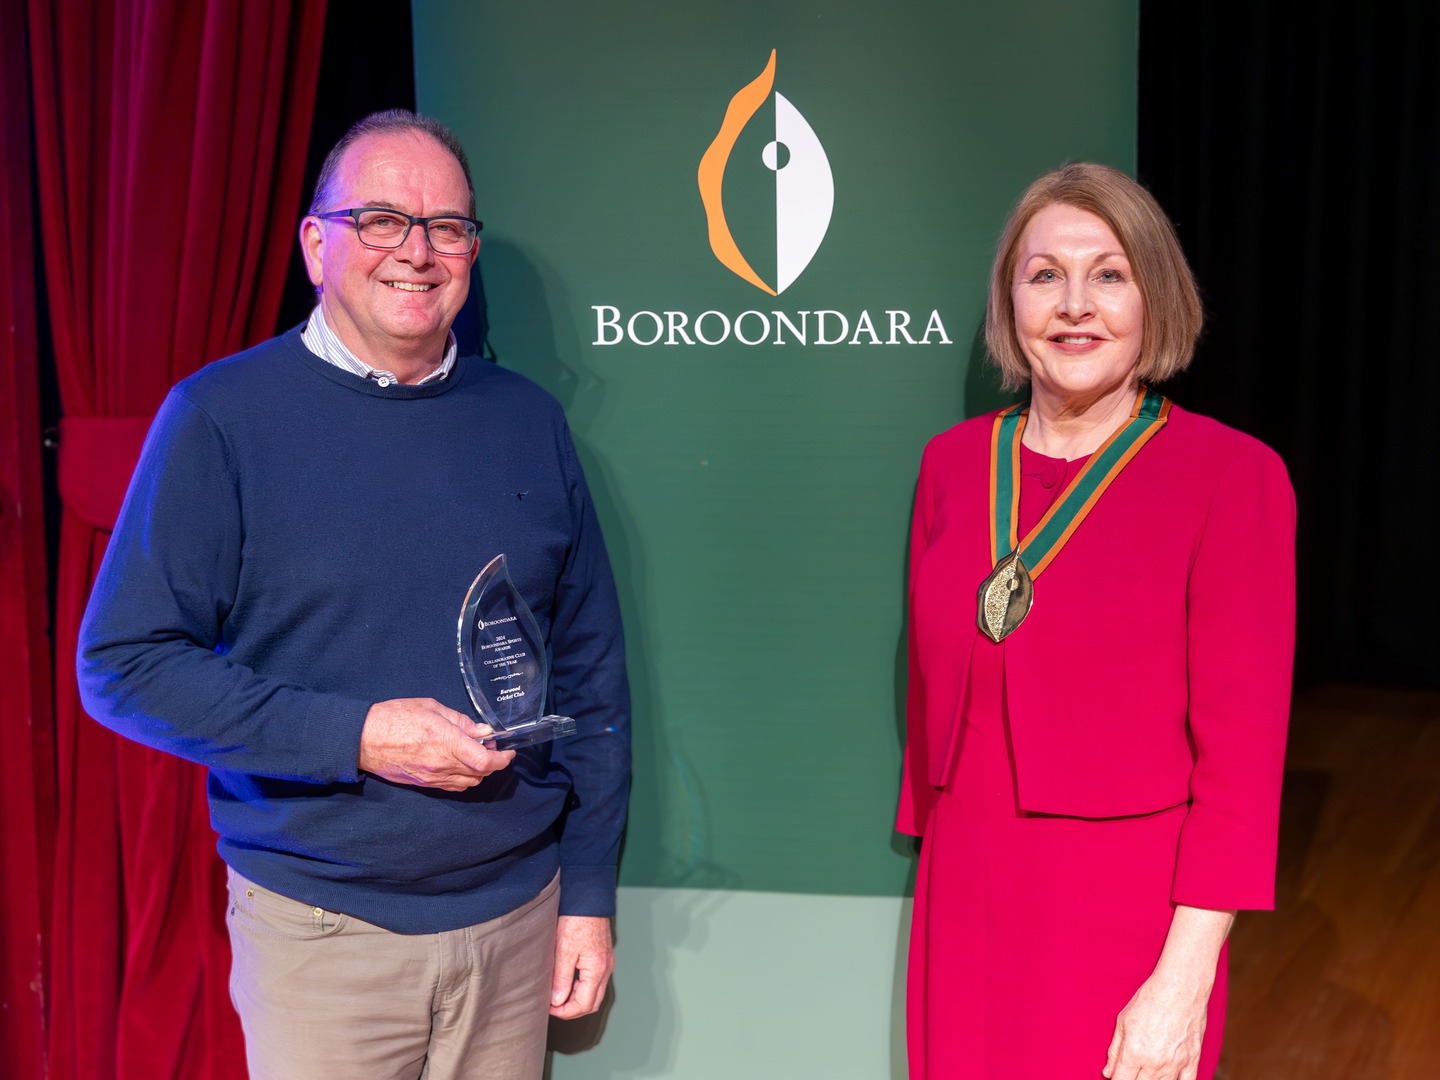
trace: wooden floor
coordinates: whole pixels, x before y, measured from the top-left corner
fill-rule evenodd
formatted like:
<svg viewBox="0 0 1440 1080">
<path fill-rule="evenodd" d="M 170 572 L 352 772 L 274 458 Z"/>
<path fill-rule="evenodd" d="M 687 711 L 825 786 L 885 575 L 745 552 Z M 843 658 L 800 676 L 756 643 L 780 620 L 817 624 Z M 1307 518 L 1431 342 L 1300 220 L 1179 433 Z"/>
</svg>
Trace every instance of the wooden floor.
<svg viewBox="0 0 1440 1080">
<path fill-rule="evenodd" d="M 1276 913 L 1242 913 L 1232 934 L 1232 979 L 1225 1054 L 1217 1080 L 1437 1080 L 1440 1076 L 1440 694 L 1333 685 L 1299 695 L 1292 720 L 1283 809 Z"/>
</svg>

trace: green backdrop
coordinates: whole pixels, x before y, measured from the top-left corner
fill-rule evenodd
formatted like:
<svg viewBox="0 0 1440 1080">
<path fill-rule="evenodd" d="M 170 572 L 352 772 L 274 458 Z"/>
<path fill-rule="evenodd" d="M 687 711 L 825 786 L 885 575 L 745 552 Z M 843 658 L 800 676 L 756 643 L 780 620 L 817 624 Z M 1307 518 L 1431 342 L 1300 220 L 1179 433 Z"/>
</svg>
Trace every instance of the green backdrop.
<svg viewBox="0 0 1440 1080">
<path fill-rule="evenodd" d="M 977 348 L 989 262 L 1008 207 L 1033 177 L 1068 160 L 1091 159 L 1134 170 L 1137 14 L 1135 2 L 995 3 L 983 0 L 686 3 L 615 0 L 607 3 L 428 0 L 414 4 L 418 104 L 456 129 L 471 156 L 484 230 L 480 264 L 495 357 L 550 389 L 565 405 L 599 510 L 623 601 L 635 704 L 635 780 L 622 886 L 900 899 L 914 860 L 892 831 L 901 738 L 904 548 L 919 452 L 930 435 L 1001 401 Z M 777 176 L 760 158 L 776 131 L 777 92 L 809 122 L 833 177 L 833 211 L 818 250 L 795 282 L 775 297 L 729 271 L 712 251 L 696 172 L 735 94 L 761 74 L 775 49 L 774 87 L 739 136 L 723 173 L 723 206 L 735 243 L 764 281 L 775 283 L 776 233 L 815 208 L 776 201 Z M 723 344 L 613 341 L 634 313 L 639 340 L 681 317 L 713 339 L 732 327 Z M 917 345 L 889 333 L 889 311 L 907 313 L 911 334 Z M 633 1064 L 613 1075 L 665 1075 L 671 1064 Z M 804 326 L 806 343 L 782 327 L 775 311 Z M 842 344 L 817 343 L 834 338 L 842 316 L 852 331 Z M 865 312 L 878 332 L 854 334 Z M 866 991 L 889 1003 L 889 981 Z"/>
</svg>

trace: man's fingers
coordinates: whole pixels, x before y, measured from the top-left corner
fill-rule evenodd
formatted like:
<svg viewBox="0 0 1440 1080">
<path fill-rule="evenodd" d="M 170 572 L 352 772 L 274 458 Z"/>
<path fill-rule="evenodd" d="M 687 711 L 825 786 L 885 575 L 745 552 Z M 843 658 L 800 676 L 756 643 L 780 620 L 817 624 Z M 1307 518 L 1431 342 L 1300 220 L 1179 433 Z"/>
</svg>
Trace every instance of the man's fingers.
<svg viewBox="0 0 1440 1080">
<path fill-rule="evenodd" d="M 555 967 L 552 976 L 551 1001 L 553 1015 L 560 1015 L 555 1011 L 565 1005 L 569 1000 L 575 983 L 575 972 L 573 956 L 567 961 L 557 954 Z"/>
<path fill-rule="evenodd" d="M 588 1015 L 598 1008 L 598 998 L 592 986 L 588 988 L 584 982 L 577 980 L 573 985 L 569 999 L 559 1005 L 550 1007 L 550 1015 L 559 1019 L 573 1019 Z"/>
<path fill-rule="evenodd" d="M 588 1015 L 599 1007 L 609 975 L 609 968 L 579 966 L 572 969 L 572 979 L 568 988 L 568 998 L 558 998 L 562 990 L 552 985 L 552 1015 L 565 1019 Z"/>
<path fill-rule="evenodd" d="M 576 971 L 580 952 L 568 935 L 563 933 L 563 925 L 557 928 L 556 952 L 552 975 L 551 1000 L 551 1015 L 568 1018 L 576 985 Z"/>
<path fill-rule="evenodd" d="M 614 963 L 609 920 L 601 917 L 561 916 L 557 928 L 556 956 L 552 979 L 551 1016 L 563 1019 L 577 1018 L 596 1011 L 601 1004 Z"/>
<path fill-rule="evenodd" d="M 359 768 L 395 782 L 459 792 L 476 786 L 486 776 L 509 765 L 514 756 L 513 751 L 499 752 L 483 746 L 478 740 L 491 732 L 489 728 L 433 699 L 394 699 L 374 704 L 368 713 L 361 737 Z"/>
<path fill-rule="evenodd" d="M 479 775 L 479 778 L 507 767 L 516 755 L 514 750 L 499 751 L 486 747 L 479 739 L 457 734 L 452 750 L 457 761 L 468 769 Z"/>
<path fill-rule="evenodd" d="M 562 988 L 558 971 L 555 983 L 552 987 L 552 999 L 551 1016 L 562 1019 L 573 1019 L 595 1012 L 601 1003 L 608 977 L 600 978 L 598 972 L 572 968 L 569 980 Z"/>
<path fill-rule="evenodd" d="M 474 739 L 478 739 L 493 733 L 492 727 L 483 721 L 478 721 L 468 715 L 442 706 L 438 706 L 440 713 L 444 719 L 468 737 Z"/>
</svg>

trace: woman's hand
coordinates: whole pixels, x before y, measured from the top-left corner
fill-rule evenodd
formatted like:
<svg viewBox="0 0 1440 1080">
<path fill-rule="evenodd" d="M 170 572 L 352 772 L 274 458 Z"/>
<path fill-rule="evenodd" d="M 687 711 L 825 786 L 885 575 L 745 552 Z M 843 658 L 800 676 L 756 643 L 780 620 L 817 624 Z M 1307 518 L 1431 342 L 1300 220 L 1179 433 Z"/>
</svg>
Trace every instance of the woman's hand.
<svg viewBox="0 0 1440 1080">
<path fill-rule="evenodd" d="M 1103 1075 L 1110 1080 L 1196 1080 L 1207 1017 L 1207 1009 L 1220 952 L 1235 912 L 1177 906 L 1162 955 L 1155 969 L 1118 1016 Z"/>
<path fill-rule="evenodd" d="M 1111 1080 L 1195 1080 L 1207 1017 L 1208 989 L 1202 994 L 1184 984 L 1164 982 L 1153 974 L 1140 988 L 1119 1015 L 1103 1075 Z"/>
</svg>

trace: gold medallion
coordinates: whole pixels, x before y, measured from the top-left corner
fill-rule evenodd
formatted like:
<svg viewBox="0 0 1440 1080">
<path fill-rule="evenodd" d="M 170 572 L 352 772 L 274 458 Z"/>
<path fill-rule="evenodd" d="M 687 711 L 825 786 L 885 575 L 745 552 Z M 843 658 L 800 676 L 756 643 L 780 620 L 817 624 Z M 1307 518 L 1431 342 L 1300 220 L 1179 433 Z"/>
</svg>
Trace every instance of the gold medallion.
<svg viewBox="0 0 1440 1080">
<path fill-rule="evenodd" d="M 1030 611 L 1034 597 L 1031 575 L 1016 551 L 1003 558 L 980 586 L 978 592 L 977 622 L 979 629 L 994 641 L 998 643 L 1020 626 Z"/>
</svg>

